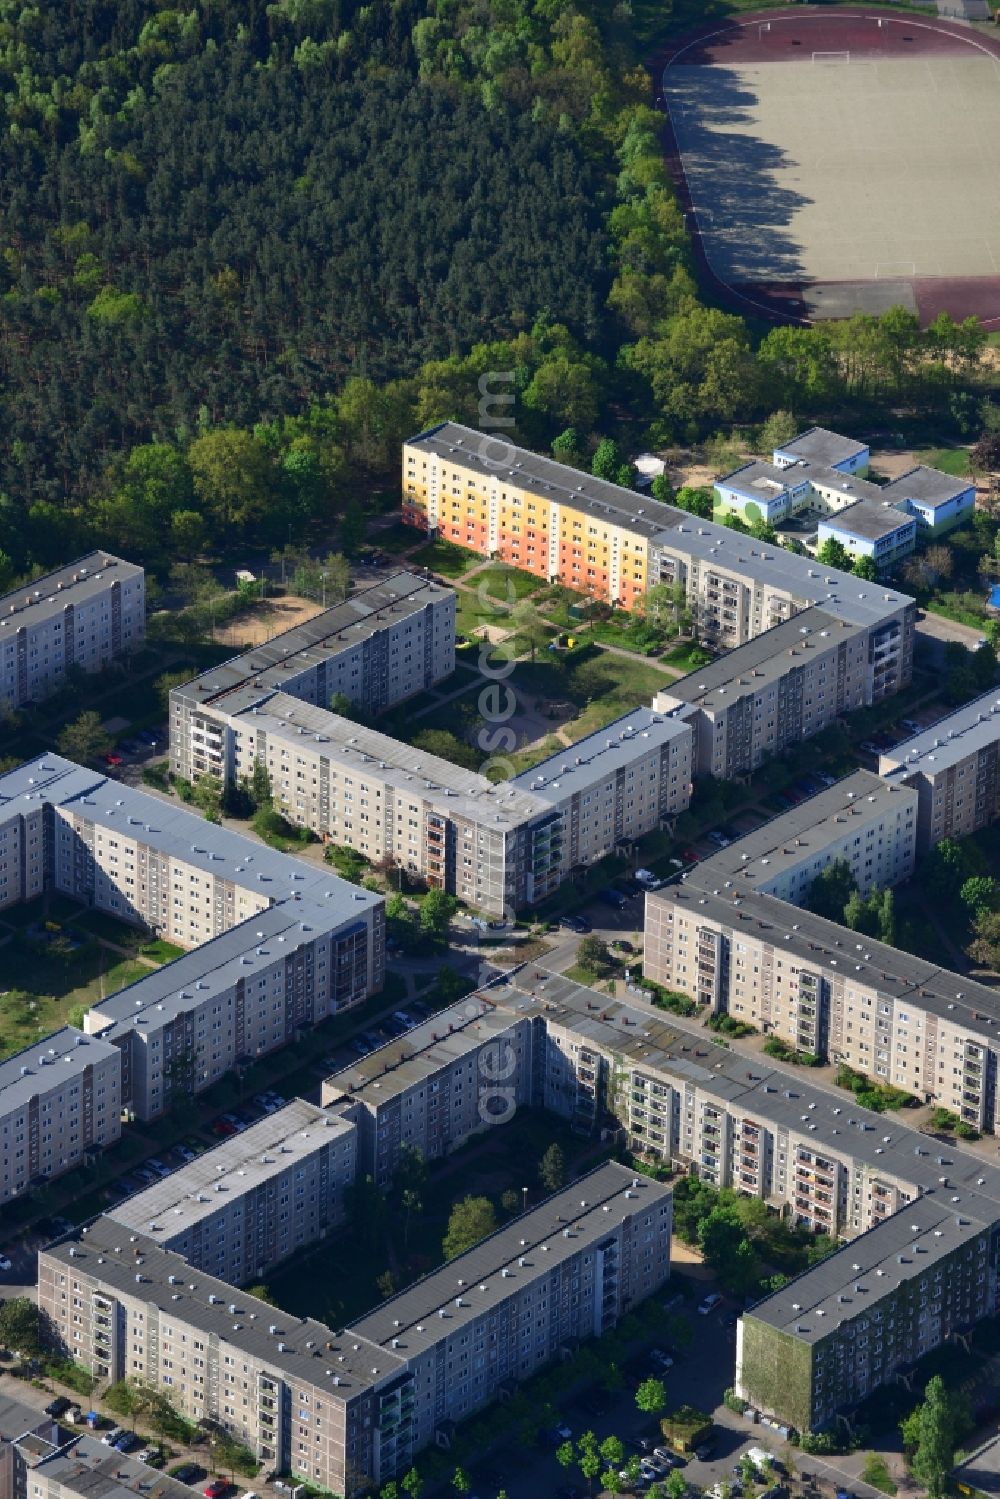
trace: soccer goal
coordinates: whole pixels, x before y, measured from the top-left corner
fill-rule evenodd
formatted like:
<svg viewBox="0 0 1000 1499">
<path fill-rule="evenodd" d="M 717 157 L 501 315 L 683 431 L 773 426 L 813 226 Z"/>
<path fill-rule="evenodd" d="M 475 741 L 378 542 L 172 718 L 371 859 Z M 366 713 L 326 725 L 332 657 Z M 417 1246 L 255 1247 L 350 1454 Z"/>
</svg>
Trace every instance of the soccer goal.
<svg viewBox="0 0 1000 1499">
<path fill-rule="evenodd" d="M 811 55 L 813 64 L 830 65 L 850 64 L 850 51 L 814 51 Z"/>
</svg>

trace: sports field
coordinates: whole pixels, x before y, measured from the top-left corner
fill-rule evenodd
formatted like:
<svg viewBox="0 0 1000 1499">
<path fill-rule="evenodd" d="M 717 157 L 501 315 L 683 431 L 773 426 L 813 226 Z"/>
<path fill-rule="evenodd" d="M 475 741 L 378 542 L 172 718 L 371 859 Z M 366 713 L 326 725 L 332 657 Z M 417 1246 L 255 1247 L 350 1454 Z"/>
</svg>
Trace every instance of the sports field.
<svg viewBox="0 0 1000 1499">
<path fill-rule="evenodd" d="M 981 32 L 932 19 L 826 8 L 743 18 L 678 46 L 663 73 L 663 88 L 683 183 L 706 265 L 717 281 L 747 303 L 772 307 L 783 298 L 807 316 L 839 315 L 857 309 L 875 311 L 901 301 L 930 317 L 942 306 L 1000 320 L 1000 175 L 995 164 L 1000 122 L 1000 47 Z"/>
</svg>

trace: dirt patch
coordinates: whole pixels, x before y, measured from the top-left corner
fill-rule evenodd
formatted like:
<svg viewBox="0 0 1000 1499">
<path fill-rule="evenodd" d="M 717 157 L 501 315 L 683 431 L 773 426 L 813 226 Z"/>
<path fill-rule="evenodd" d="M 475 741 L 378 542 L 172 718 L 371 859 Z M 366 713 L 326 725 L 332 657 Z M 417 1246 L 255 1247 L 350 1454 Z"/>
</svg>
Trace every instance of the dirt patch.
<svg viewBox="0 0 1000 1499">
<path fill-rule="evenodd" d="M 322 612 L 322 605 L 315 601 L 292 595 L 286 595 L 279 598 L 265 599 L 258 602 L 237 619 L 218 626 L 213 633 L 214 642 L 237 648 L 258 646 L 310 619 Z"/>
</svg>

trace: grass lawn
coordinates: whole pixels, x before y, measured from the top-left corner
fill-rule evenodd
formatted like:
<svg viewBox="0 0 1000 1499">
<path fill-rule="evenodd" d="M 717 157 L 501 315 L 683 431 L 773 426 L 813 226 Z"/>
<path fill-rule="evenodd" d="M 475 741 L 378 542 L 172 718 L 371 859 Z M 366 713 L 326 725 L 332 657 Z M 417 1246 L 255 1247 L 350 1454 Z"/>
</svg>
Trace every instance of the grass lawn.
<svg viewBox="0 0 1000 1499">
<path fill-rule="evenodd" d="M 369 543 L 377 549 L 396 555 L 405 553 L 420 544 L 422 533 L 415 528 L 397 521 L 393 526 L 373 531 Z"/>
<path fill-rule="evenodd" d="M 130 958 L 121 958 L 92 940 L 69 952 L 38 950 L 26 934 L 18 934 L 0 949 L 0 970 L 4 987 L 14 992 L 5 997 L 0 1014 L 0 1055 L 6 1056 L 33 1044 L 67 1023 L 79 1023 L 80 1012 L 150 973 L 149 966 Z"/>
<path fill-rule="evenodd" d="M 708 652 L 693 642 L 686 642 L 678 645 L 663 655 L 662 660 L 665 665 L 677 668 L 685 672 L 690 672 L 708 664 L 712 658 Z"/>
<path fill-rule="evenodd" d="M 433 572 L 452 578 L 460 578 L 472 568 L 482 561 L 478 554 L 457 546 L 446 540 L 438 539 L 425 544 L 412 554 L 409 560 L 417 565 L 429 568 Z M 420 535 L 412 531 L 410 535 Z"/>
<path fill-rule="evenodd" d="M 471 585 L 474 589 L 485 584 L 485 592 L 502 604 L 511 605 L 537 592 L 546 586 L 543 580 L 531 574 L 504 564 L 495 564 L 476 576 Z"/>
<path fill-rule="evenodd" d="M 155 938 L 141 945 L 139 950 L 141 955 L 154 960 L 159 963 L 168 963 L 184 955 L 186 949 L 160 938 Z"/>
<path fill-rule="evenodd" d="M 943 447 L 922 452 L 917 455 L 919 462 L 957 477 L 969 477 L 969 449 L 962 447 Z"/>
<path fill-rule="evenodd" d="M 145 940 L 146 934 L 143 930 L 127 924 L 100 910 L 78 910 L 75 916 L 68 918 L 76 932 L 95 937 L 124 948 L 131 952 L 138 952 Z"/>
</svg>

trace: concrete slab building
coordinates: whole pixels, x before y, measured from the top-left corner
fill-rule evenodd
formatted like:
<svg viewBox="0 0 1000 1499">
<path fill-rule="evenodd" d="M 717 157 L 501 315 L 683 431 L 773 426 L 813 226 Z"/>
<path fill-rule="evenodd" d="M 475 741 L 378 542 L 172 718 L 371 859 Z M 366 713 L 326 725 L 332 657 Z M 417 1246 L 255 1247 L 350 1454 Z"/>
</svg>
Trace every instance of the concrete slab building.
<svg viewBox="0 0 1000 1499">
<path fill-rule="evenodd" d="M 448 677 L 455 669 L 455 593 L 450 589 L 402 570 L 265 643 L 211 669 L 170 693 L 170 759 L 173 773 L 192 780 L 209 773 L 225 780 L 234 770 L 224 751 L 221 722 L 232 710 L 228 701 L 234 693 L 247 703 L 279 692 L 325 709 L 335 695 L 343 694 L 355 706 L 375 715 Z"/>
<path fill-rule="evenodd" d="M 656 693 L 653 709 L 683 717 L 694 731 L 694 775 L 731 779 L 750 774 L 766 759 L 819 732 L 839 716 L 862 706 L 869 700 L 869 642 L 866 630 L 817 608 L 809 608 Z"/>
<path fill-rule="evenodd" d="M 13 1199 L 38 1182 L 76 1168 L 118 1141 L 121 1130 L 121 1073 L 119 1053 L 113 1045 L 66 1026 L 0 1062 L 0 1205 Z"/>
<path fill-rule="evenodd" d="M 890 785 L 906 784 L 916 790 L 918 797 L 917 848 L 924 853 L 943 839 L 965 837 L 992 822 L 1000 809 L 1000 783 L 998 779 L 998 752 L 1000 748 L 1000 693 L 994 688 L 880 756 L 879 773 Z"/>
<path fill-rule="evenodd" d="M 297 1098 L 279 1110 L 204 1153 L 184 1167 L 111 1208 L 107 1217 L 182 1255 L 191 1266 L 239 1286 L 256 1281 L 293 1252 L 320 1240 L 346 1220 L 345 1194 L 357 1175 L 357 1128 L 349 1120 Z"/>
<path fill-rule="evenodd" d="M 144 569 L 109 553 L 98 550 L 0 596 L 0 701 L 13 710 L 49 694 L 73 667 L 91 673 L 103 669 L 119 656 L 131 654 L 141 649 L 145 633 Z"/>
</svg>

